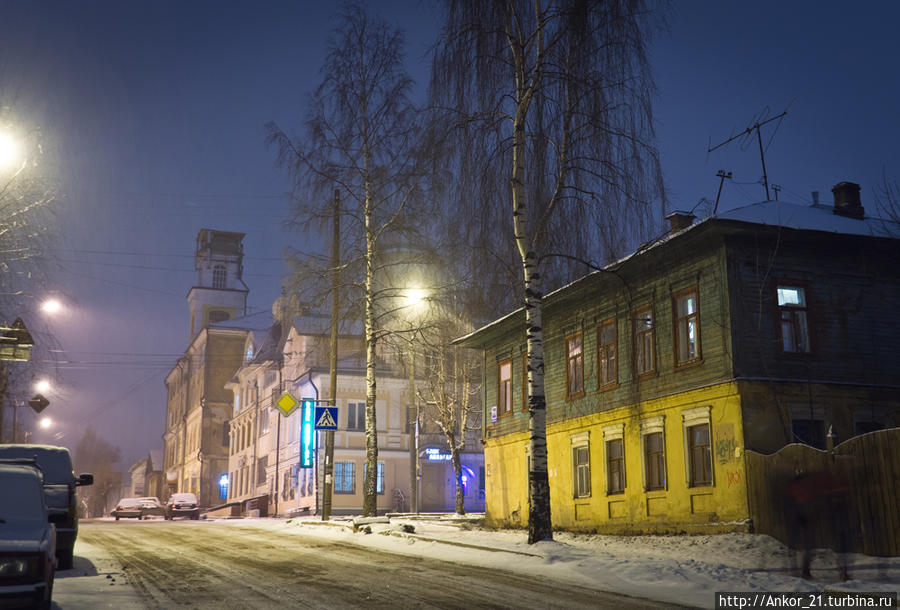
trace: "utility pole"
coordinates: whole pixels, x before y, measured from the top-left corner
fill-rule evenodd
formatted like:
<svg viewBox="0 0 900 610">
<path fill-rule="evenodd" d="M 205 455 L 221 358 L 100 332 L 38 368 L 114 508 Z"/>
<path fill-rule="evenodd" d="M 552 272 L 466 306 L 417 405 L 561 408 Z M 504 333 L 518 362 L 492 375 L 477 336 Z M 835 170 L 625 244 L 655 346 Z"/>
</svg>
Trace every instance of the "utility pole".
<svg viewBox="0 0 900 610">
<path fill-rule="evenodd" d="M 340 299 L 339 295 L 340 281 L 339 271 L 340 261 L 340 197 L 339 190 L 335 188 L 334 193 L 333 226 L 332 253 L 332 306 L 331 319 L 330 387 L 330 404 L 337 407 L 337 373 L 338 351 L 338 332 Z M 325 430 L 325 454 L 322 516 L 322 520 L 329 520 L 332 506 L 333 480 L 334 430 Z"/>
<path fill-rule="evenodd" d="M 410 449 L 410 511 L 418 514 L 418 479 L 419 475 L 418 452 L 418 423 L 419 415 L 416 401 L 415 388 L 415 356 L 412 345 L 412 340 L 410 340 L 409 353 L 409 374 L 410 406 L 407 418 L 414 418 L 409 428 L 408 441 Z"/>
</svg>

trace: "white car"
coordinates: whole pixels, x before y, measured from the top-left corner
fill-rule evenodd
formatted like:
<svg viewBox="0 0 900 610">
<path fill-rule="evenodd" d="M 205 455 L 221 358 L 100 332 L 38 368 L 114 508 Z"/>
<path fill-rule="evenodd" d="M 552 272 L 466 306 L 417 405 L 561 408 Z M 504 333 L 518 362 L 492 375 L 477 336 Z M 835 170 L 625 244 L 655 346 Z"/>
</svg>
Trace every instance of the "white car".
<svg viewBox="0 0 900 610">
<path fill-rule="evenodd" d="M 35 607 L 45 609 L 50 609 L 55 570 L 56 536 L 56 526 L 48 521 L 48 510 L 46 505 L 42 473 L 36 465 L 17 464 L 0 460 L 0 563 L 0 607 Z"/>
</svg>

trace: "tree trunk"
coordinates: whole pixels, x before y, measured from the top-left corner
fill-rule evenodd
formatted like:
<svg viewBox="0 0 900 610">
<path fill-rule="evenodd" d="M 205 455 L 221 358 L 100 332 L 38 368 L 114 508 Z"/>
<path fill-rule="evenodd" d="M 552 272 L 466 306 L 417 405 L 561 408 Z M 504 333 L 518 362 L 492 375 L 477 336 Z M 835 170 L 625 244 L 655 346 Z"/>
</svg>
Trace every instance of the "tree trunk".
<svg viewBox="0 0 900 610">
<path fill-rule="evenodd" d="M 462 471 L 460 453 L 459 449 L 454 441 L 451 445 L 452 464 L 455 477 L 455 510 L 456 514 L 465 515 L 465 505 L 464 492 L 461 480 Z"/>
<path fill-rule="evenodd" d="M 374 275 L 375 237 L 372 225 L 372 216 L 371 197 L 367 180 L 366 185 L 365 216 L 366 247 L 365 314 L 366 368 L 366 463 L 363 490 L 363 516 L 377 516 L 377 471 L 378 449 L 376 419 L 376 350 L 374 299 Z"/>
</svg>

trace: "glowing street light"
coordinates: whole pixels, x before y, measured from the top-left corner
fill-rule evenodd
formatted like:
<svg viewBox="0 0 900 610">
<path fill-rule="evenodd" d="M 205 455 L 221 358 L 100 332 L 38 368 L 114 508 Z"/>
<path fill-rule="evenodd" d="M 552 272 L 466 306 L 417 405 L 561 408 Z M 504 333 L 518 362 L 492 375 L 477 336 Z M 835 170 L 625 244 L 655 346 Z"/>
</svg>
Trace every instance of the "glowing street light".
<svg viewBox="0 0 900 610">
<path fill-rule="evenodd" d="M 49 391 L 51 387 L 49 381 L 45 379 L 42 379 L 35 383 L 34 387 L 37 392 L 41 393 L 45 393 Z"/>
<path fill-rule="evenodd" d="M 48 314 L 55 314 L 61 311 L 62 305 L 59 300 L 51 298 L 43 302 L 40 307 L 42 311 Z"/>
<path fill-rule="evenodd" d="M 47 429 L 51 427 L 53 422 L 51 418 L 46 416 L 42 418 L 41 418 L 39 422 L 39 426 L 43 429 Z"/>
<path fill-rule="evenodd" d="M 20 148 L 15 138 L 7 130 L 0 130 L 0 169 L 11 167 L 17 164 L 21 156 Z"/>
</svg>

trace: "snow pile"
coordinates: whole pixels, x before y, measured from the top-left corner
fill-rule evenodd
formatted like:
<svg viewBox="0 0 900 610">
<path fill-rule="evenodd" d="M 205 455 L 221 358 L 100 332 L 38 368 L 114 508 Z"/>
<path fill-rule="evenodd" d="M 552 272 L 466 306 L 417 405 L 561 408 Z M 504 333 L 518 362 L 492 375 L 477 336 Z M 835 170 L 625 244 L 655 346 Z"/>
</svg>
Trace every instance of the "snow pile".
<svg viewBox="0 0 900 610">
<path fill-rule="evenodd" d="M 832 551 L 816 550 L 812 565 L 813 580 L 799 579 L 799 557 L 773 538 L 761 535 L 737 534 L 666 536 L 615 536 L 556 533 L 555 540 L 529 545 L 524 531 L 480 529 L 480 516 L 461 518 L 452 516 L 441 518 L 391 518 L 389 523 L 373 522 L 353 524 L 352 519 L 323 522 L 312 518 L 287 520 L 267 519 L 230 521 L 243 527 L 250 525 L 266 529 L 275 528 L 285 533 L 339 540 L 391 552 L 468 564 L 495 570 L 505 570 L 647 599 L 707 608 L 714 607 L 714 591 L 817 592 L 843 590 L 900 592 L 900 558 L 848 555 L 851 581 L 840 582 L 837 557 Z"/>
</svg>

